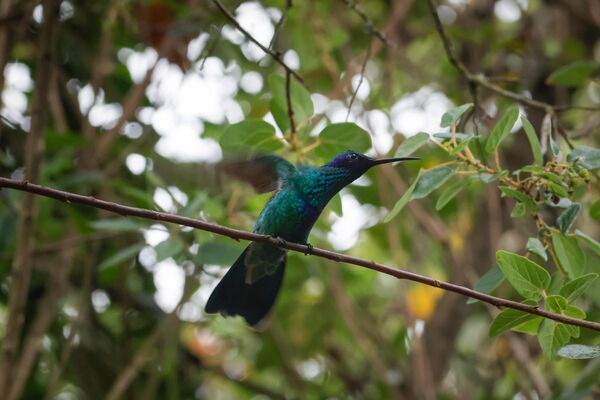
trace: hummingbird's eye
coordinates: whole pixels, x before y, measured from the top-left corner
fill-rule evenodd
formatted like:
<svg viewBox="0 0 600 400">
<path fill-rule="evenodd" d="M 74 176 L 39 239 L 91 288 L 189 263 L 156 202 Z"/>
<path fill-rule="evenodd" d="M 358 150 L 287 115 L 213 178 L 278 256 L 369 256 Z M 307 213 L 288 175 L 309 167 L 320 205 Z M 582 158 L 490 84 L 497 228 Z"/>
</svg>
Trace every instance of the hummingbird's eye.
<svg viewBox="0 0 600 400">
<path fill-rule="evenodd" d="M 353 160 L 356 160 L 358 157 L 359 156 L 355 153 L 351 153 L 348 155 L 348 159 L 349 158 Z"/>
</svg>

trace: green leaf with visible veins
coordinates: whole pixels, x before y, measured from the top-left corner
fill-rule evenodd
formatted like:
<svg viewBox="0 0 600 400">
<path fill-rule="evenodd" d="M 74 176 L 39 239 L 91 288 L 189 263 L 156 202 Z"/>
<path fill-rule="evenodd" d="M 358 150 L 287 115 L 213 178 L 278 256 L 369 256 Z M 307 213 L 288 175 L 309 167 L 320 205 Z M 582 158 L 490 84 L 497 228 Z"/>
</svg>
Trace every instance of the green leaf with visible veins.
<svg viewBox="0 0 600 400">
<path fill-rule="evenodd" d="M 550 274 L 542 267 L 525 257 L 506 251 L 497 251 L 496 256 L 498 264 L 504 275 L 518 293 L 528 299 L 538 300 L 541 296 L 541 293 L 547 289 L 550 283 Z"/>
<path fill-rule="evenodd" d="M 543 351 L 549 359 L 554 360 L 556 359 L 558 350 L 568 342 L 571 336 L 567 325 L 548 319 L 545 319 L 542 323 L 538 336 L 538 340 Z"/>
<path fill-rule="evenodd" d="M 411 196 L 411 199 L 419 199 L 425 197 L 444 183 L 454 174 L 454 169 L 447 167 L 439 167 L 423 172 L 417 179 L 416 184 Z"/>
</svg>

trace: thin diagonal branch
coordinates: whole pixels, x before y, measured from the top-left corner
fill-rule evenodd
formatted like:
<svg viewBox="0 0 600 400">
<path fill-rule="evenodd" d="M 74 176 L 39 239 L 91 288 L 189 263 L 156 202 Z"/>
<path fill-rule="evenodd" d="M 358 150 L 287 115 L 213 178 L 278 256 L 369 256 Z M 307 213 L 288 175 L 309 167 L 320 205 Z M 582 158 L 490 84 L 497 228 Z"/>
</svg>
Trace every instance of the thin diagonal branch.
<svg viewBox="0 0 600 400">
<path fill-rule="evenodd" d="M 286 0 L 285 8 L 284 9 L 280 18 L 276 24 L 274 28 L 274 32 L 272 38 L 268 47 L 269 49 L 273 49 L 275 47 L 279 33 L 279 32 L 281 28 L 285 22 L 287 15 L 293 4 L 293 0 Z"/>
<path fill-rule="evenodd" d="M 288 116 L 290 124 L 290 142 L 292 149 L 296 150 L 296 127 L 294 117 L 294 113 L 292 105 L 291 96 L 291 75 L 289 71 L 286 74 L 285 89 L 286 93 L 286 97 Z"/>
<path fill-rule="evenodd" d="M 359 16 L 364 22 L 368 30 L 371 34 L 375 36 L 384 44 L 391 47 L 395 47 L 395 44 L 389 40 L 385 33 L 375 27 L 375 26 L 363 9 L 357 4 L 355 0 L 343 0 L 343 2 Z"/>
<path fill-rule="evenodd" d="M 22 181 L 0 177 L 0 186 L 32 193 L 69 203 L 76 203 L 102 209 L 124 216 L 131 216 L 181 225 L 210 232 L 237 240 L 244 240 L 267 243 L 289 250 L 363 267 L 401 279 L 414 281 L 473 298 L 500 308 L 509 308 L 544 317 L 558 322 L 590 329 L 600 332 L 600 322 L 583 320 L 547 311 L 536 306 L 532 306 L 486 294 L 458 285 L 442 281 L 414 273 L 390 267 L 382 264 L 343 254 L 302 244 L 287 242 L 279 238 L 226 227 L 217 224 L 173 214 L 123 205 L 73 193 L 59 190 Z"/>
<path fill-rule="evenodd" d="M 347 122 L 351 113 L 353 104 L 355 100 L 359 90 L 363 82 L 365 74 L 368 61 L 371 55 L 372 42 L 370 41 L 366 50 L 365 56 L 361 68 L 359 81 L 353 92 L 348 106 L 348 111 L 346 117 Z"/>
<path fill-rule="evenodd" d="M 213 0 L 213 2 L 225 17 L 230 20 L 239 31 L 249 40 L 258 46 L 260 49 L 273 58 L 273 60 L 279 64 L 285 69 L 287 73 L 292 74 L 298 81 L 303 82 L 303 78 L 284 62 L 280 54 L 275 52 L 268 48 L 263 45 L 247 31 L 243 28 L 231 13 L 219 0 Z"/>
</svg>

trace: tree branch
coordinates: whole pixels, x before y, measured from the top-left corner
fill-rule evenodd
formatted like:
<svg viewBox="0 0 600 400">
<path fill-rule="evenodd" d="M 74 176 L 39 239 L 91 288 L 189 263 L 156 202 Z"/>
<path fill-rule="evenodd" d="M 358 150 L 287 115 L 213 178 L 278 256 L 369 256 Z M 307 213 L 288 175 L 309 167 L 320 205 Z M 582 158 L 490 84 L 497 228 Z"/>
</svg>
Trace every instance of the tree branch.
<svg viewBox="0 0 600 400">
<path fill-rule="evenodd" d="M 287 109 L 290 126 L 290 142 L 292 149 L 296 150 L 296 127 L 294 117 L 294 113 L 291 98 L 291 75 L 289 71 L 286 74 L 285 88 L 286 96 Z"/>
<path fill-rule="evenodd" d="M 217 224 L 173 214 L 146 209 L 127 206 L 69 192 L 59 190 L 22 181 L 0 177 L 0 188 L 4 187 L 32 193 L 69 203 L 75 203 L 109 211 L 124 216 L 131 216 L 154 220 L 186 226 L 210 232 L 237 240 L 244 240 L 267 243 L 289 250 L 312 255 L 338 262 L 343 262 L 377 271 L 398 278 L 417 282 L 473 298 L 500 308 L 509 308 L 544 317 L 558 322 L 590 329 L 600 332 L 600 322 L 583 320 L 547 311 L 536 306 L 531 306 L 479 292 L 466 287 L 442 281 L 407 271 L 397 269 L 375 262 L 298 243 L 287 242 L 279 238 L 226 227 Z"/>
<path fill-rule="evenodd" d="M 267 54 L 270 55 L 273 60 L 279 64 L 285 69 L 287 73 L 292 74 L 298 81 L 303 82 L 303 78 L 284 62 L 279 53 L 277 53 L 268 48 L 263 45 L 247 31 L 243 28 L 235 18 L 225 7 L 219 0 L 213 0 L 213 2 L 225 17 L 230 20 L 239 31 L 249 40 L 255 44 L 263 51 Z"/>
<path fill-rule="evenodd" d="M 341 0 L 351 9 L 363 20 L 366 25 L 368 30 L 371 34 L 375 36 L 384 44 L 391 47 L 395 47 L 395 44 L 389 40 L 385 33 L 376 28 L 363 9 L 353 0 Z"/>
<path fill-rule="evenodd" d="M 445 32 L 436 10 L 434 0 L 427 0 L 431 12 L 433 17 L 435 26 L 443 44 L 447 57 L 450 62 L 463 76 L 469 82 L 481 86 L 506 98 L 511 99 L 525 105 L 544 110 L 551 114 L 562 111 L 566 111 L 572 109 L 576 109 L 586 111 L 600 111 L 597 107 L 564 106 L 554 105 L 533 99 L 506 89 L 494 83 L 483 74 L 474 74 L 460 61 L 448 37 Z"/>
</svg>

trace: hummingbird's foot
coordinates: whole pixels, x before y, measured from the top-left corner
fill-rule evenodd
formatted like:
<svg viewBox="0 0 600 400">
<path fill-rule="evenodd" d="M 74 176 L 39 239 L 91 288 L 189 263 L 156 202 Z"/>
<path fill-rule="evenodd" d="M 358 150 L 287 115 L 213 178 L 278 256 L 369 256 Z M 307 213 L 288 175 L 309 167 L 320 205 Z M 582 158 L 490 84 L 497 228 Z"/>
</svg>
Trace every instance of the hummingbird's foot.
<svg viewBox="0 0 600 400">
<path fill-rule="evenodd" d="M 313 250 L 314 250 L 314 246 L 311 244 L 307 242 L 303 244 L 308 247 L 307 248 L 304 253 L 304 255 L 307 255 L 312 254 Z"/>
<path fill-rule="evenodd" d="M 278 246 L 283 246 L 287 245 L 287 241 L 284 239 L 278 236 L 272 236 L 276 241 Z"/>
</svg>

